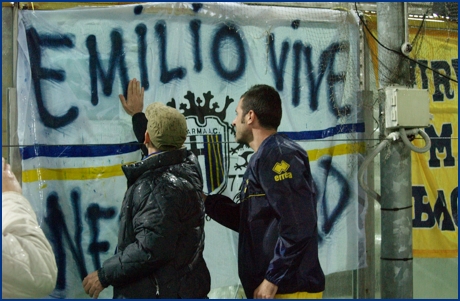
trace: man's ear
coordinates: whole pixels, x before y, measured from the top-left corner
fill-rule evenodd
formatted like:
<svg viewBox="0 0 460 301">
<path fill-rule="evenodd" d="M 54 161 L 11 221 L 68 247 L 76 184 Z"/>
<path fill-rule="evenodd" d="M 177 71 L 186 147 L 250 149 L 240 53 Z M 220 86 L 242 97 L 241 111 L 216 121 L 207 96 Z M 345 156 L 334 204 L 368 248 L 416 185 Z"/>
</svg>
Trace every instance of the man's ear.
<svg viewBox="0 0 460 301">
<path fill-rule="evenodd" d="M 249 124 L 251 124 L 255 122 L 256 116 L 254 111 L 253 110 L 249 110 L 247 114 L 248 118 L 246 123 Z"/>
<path fill-rule="evenodd" d="M 144 144 L 149 144 L 151 142 L 150 137 L 148 131 L 145 132 Z"/>
</svg>

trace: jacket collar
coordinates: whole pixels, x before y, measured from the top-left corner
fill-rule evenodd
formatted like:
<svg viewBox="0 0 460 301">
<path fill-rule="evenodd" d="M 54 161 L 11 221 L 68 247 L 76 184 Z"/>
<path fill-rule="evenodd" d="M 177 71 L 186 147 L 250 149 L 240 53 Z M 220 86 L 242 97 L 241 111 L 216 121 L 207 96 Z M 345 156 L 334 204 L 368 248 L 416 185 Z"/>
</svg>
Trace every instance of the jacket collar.
<svg viewBox="0 0 460 301">
<path fill-rule="evenodd" d="M 184 161 L 187 156 L 187 148 L 183 146 L 183 148 L 176 150 L 162 152 L 157 154 L 153 154 L 141 161 L 133 163 L 122 165 L 122 169 L 129 183 L 133 183 L 138 178 L 145 172 L 149 170 L 153 170 L 161 167 L 178 164 Z"/>
</svg>

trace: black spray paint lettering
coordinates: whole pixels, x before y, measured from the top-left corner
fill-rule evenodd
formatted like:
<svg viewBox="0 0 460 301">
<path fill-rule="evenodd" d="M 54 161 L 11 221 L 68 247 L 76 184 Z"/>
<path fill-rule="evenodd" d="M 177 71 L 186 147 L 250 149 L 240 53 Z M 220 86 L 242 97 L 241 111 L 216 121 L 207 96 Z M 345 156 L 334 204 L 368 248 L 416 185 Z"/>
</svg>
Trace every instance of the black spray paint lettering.
<svg viewBox="0 0 460 301">
<path fill-rule="evenodd" d="M 277 63 L 276 55 L 275 46 L 274 48 L 275 40 L 275 36 L 272 32 L 267 38 L 267 42 L 269 49 L 270 63 L 273 70 L 273 75 L 275 79 L 275 86 L 278 91 L 282 91 L 284 87 L 284 75 L 287 58 L 290 49 L 289 42 L 286 40 L 282 42 L 280 57 Z"/>
<path fill-rule="evenodd" d="M 432 228 L 437 224 L 439 229 L 443 231 L 455 231 L 455 226 L 458 227 L 458 187 L 454 188 L 450 195 L 450 200 L 452 216 L 450 215 L 445 198 L 445 194 L 443 190 L 437 190 L 438 194 L 433 209 L 427 197 L 427 192 L 425 186 L 412 186 L 412 195 L 414 199 L 414 211 L 413 228 L 424 228 L 428 229 Z"/>
<path fill-rule="evenodd" d="M 97 80 L 99 75 L 102 81 L 104 95 L 109 96 L 111 95 L 115 76 L 115 68 L 118 68 L 123 90 L 126 98 L 126 96 L 129 79 L 125 61 L 125 54 L 123 50 L 122 33 L 118 30 L 113 30 L 110 35 L 112 44 L 111 51 L 107 73 L 104 72 L 102 64 L 99 57 L 99 53 L 97 49 L 97 41 L 95 35 L 89 35 L 86 40 L 86 44 L 89 55 L 89 71 L 91 87 L 91 102 L 94 106 L 98 104 L 98 89 Z"/>
<path fill-rule="evenodd" d="M 74 188 L 70 194 L 70 199 L 74 216 L 74 224 L 75 230 L 73 240 L 68 228 L 65 216 L 59 203 L 60 200 L 56 192 L 51 192 L 48 196 L 46 202 L 46 209 L 47 214 L 44 219 L 49 231 L 49 240 L 53 247 L 55 255 L 58 271 L 56 289 L 64 290 L 66 287 L 66 278 L 67 262 L 66 258 L 65 245 L 67 245 L 72 254 L 74 260 L 81 280 L 88 274 L 84 258 L 84 253 L 82 247 L 82 231 L 83 233 L 81 210 L 81 192 L 79 188 Z M 106 252 L 110 246 L 108 242 L 98 242 L 99 227 L 98 220 L 103 218 L 108 219 L 115 217 L 115 207 L 101 208 L 95 204 L 90 204 L 87 210 L 86 216 L 88 220 L 91 239 L 90 250 L 93 260 L 95 264 L 94 269 L 98 269 L 97 263 L 100 262 L 99 255 L 100 252 Z M 92 248 L 95 252 L 91 252 Z"/>
<path fill-rule="evenodd" d="M 346 79 L 346 71 L 336 73 L 334 72 L 335 60 L 338 54 L 344 54 L 349 55 L 349 42 L 340 42 L 338 43 L 334 43 L 327 48 L 323 53 L 322 56 L 327 52 L 328 58 L 326 59 L 329 71 L 327 76 L 328 94 L 328 103 L 330 111 L 338 118 L 350 115 L 351 111 L 351 105 L 347 105 L 341 106 L 338 103 L 337 94 L 335 91 L 336 85 L 341 83 L 345 83 Z M 344 61 L 348 61 L 348 57 L 347 59 Z M 316 94 L 316 100 L 318 97 Z M 321 61 L 321 66 L 323 63 Z"/>
<path fill-rule="evenodd" d="M 310 108 L 315 112 L 318 108 L 318 91 L 327 72 L 329 108 L 337 117 L 350 113 L 350 106 L 338 106 L 334 86 L 345 80 L 345 72 L 334 73 L 334 67 L 335 57 L 340 53 L 348 54 L 349 49 L 348 42 L 334 43 L 322 52 L 320 59 L 320 64 L 316 75 L 313 67 L 311 55 L 311 46 L 304 46 L 301 41 L 296 41 L 293 46 L 293 60 L 294 64 L 292 94 L 292 103 L 294 107 L 298 106 L 301 98 L 300 91 L 300 76 L 302 61 L 302 52 L 305 59 L 305 71 L 310 94 L 304 97 L 309 101 Z M 41 89 L 41 80 L 50 78 L 63 81 L 65 73 L 63 70 L 50 70 L 41 68 L 41 47 L 65 47 L 72 48 L 73 44 L 68 35 L 60 34 L 55 37 L 43 34 L 39 35 L 33 27 L 27 31 L 30 52 L 32 74 L 40 118 L 47 127 L 58 128 L 67 125 L 75 120 L 78 115 L 78 107 L 71 107 L 64 116 L 53 116 L 45 109 Z M 102 81 L 103 93 L 107 96 L 111 95 L 117 68 L 125 96 L 129 79 L 128 71 L 125 62 L 125 53 L 123 49 L 123 33 L 119 30 L 112 30 L 110 56 L 106 72 L 102 65 L 99 54 L 95 35 L 89 35 L 86 39 L 86 45 L 89 56 L 89 71 L 91 95 L 91 103 L 96 106 L 99 102 L 98 93 L 98 80 Z M 235 25 L 231 24 L 219 26 L 211 38 L 210 56 L 214 70 L 221 79 L 231 82 L 238 81 L 244 74 L 247 67 L 247 56 L 241 30 Z M 175 79 L 180 80 L 186 76 L 187 72 L 186 67 L 169 68 L 167 60 L 167 30 L 165 21 L 158 21 L 155 26 L 155 32 L 158 39 L 158 52 L 160 67 L 160 81 L 165 84 Z M 277 60 L 274 45 L 275 37 L 273 33 L 269 38 L 270 62 L 273 68 L 275 84 L 278 90 L 284 89 L 284 71 L 289 51 L 289 41 L 283 41 L 280 56 Z M 146 57 L 146 46 L 147 28 L 144 24 L 140 24 L 135 27 L 138 43 L 138 61 L 142 86 L 146 89 L 150 87 Z M 189 27 L 193 48 L 194 71 L 200 72 L 203 68 L 200 33 L 201 21 L 193 20 L 189 23 Z M 226 67 L 221 57 L 221 48 L 230 45 L 234 49 L 236 62 L 233 69 Z"/>
<path fill-rule="evenodd" d="M 194 60 L 194 70 L 197 72 L 201 72 L 203 67 L 201 53 L 200 40 L 200 36 L 199 32 L 201 25 L 201 21 L 199 20 L 192 20 L 190 23 L 190 32 L 192 36 L 193 40 L 193 46 L 194 52 L 193 50 Z"/>
<path fill-rule="evenodd" d="M 246 57 L 243 40 L 238 32 L 238 28 L 234 25 L 223 25 L 220 29 L 216 30 L 211 47 L 211 53 L 212 63 L 218 75 L 222 78 L 229 81 L 236 81 L 243 75 L 246 68 Z M 184 67 L 169 68 L 167 60 L 167 26 L 165 21 L 161 20 L 156 23 L 155 30 L 159 43 L 160 81 L 165 84 L 170 82 L 175 79 L 183 79 L 187 73 L 187 69 Z M 200 35 L 201 21 L 196 19 L 189 22 L 189 30 L 192 38 L 194 69 L 198 73 L 202 71 L 203 67 Z M 221 43 L 232 41 L 237 51 L 237 56 L 239 60 L 235 70 L 227 70 L 222 62 L 220 55 Z M 143 47 L 145 43 L 145 34 L 147 31 L 145 25 L 141 24 L 135 29 L 138 35 L 139 47 Z M 143 69 L 147 70 L 145 58 L 145 51 L 141 51 L 138 55 L 144 55 L 140 60 L 140 64 L 144 65 Z M 142 85 L 147 91 L 148 87 L 148 76 L 142 76 Z"/>
<path fill-rule="evenodd" d="M 115 207 L 101 208 L 97 203 L 91 203 L 88 207 L 86 213 L 86 219 L 89 226 L 90 234 L 90 243 L 87 251 L 91 254 L 95 270 L 101 268 L 100 255 L 101 252 L 106 252 L 109 250 L 110 244 L 108 241 L 99 241 L 99 227 L 100 229 L 99 220 L 102 219 L 114 219 L 116 212 Z"/>
<path fill-rule="evenodd" d="M 320 58 L 317 75 L 313 68 L 312 58 L 312 46 L 303 46 L 300 41 L 295 43 L 302 45 L 306 62 L 306 66 L 305 70 L 307 78 L 307 82 L 309 85 L 309 91 L 310 109 L 315 112 L 318 108 L 319 102 L 319 90 L 327 71 L 328 71 L 327 77 L 328 93 L 328 103 L 330 111 L 338 118 L 344 116 L 349 115 L 351 111 L 351 105 L 346 105 L 342 107 L 337 104 L 335 93 L 335 84 L 345 81 L 345 72 L 334 73 L 334 65 L 336 56 L 340 53 L 348 53 L 349 49 L 349 43 L 345 42 L 333 43 L 321 53 Z M 299 100 L 293 99 L 293 106 L 295 100 L 298 106 Z"/>
<path fill-rule="evenodd" d="M 39 35 L 35 29 L 35 28 L 26 29 L 26 34 L 31 70 L 31 74 L 39 116 L 45 126 L 55 129 L 65 126 L 73 122 L 78 116 L 79 109 L 73 105 L 63 116 L 52 116 L 45 106 L 42 91 L 41 80 L 52 80 L 60 82 L 65 81 L 65 71 L 52 69 L 42 68 L 41 64 L 42 54 L 42 48 L 50 48 L 54 49 L 63 48 L 73 48 L 74 46 L 71 35 L 60 35 L 62 34 L 51 35 L 45 34 Z"/>
<path fill-rule="evenodd" d="M 218 75 L 225 80 L 232 82 L 237 81 L 244 74 L 246 67 L 246 55 L 243 40 L 239 33 L 238 26 L 231 24 L 229 25 L 224 25 L 219 29 L 216 32 L 213 39 L 211 51 L 211 56 L 213 65 Z M 220 50 L 222 46 L 222 43 L 231 42 L 231 40 L 236 48 L 236 52 L 234 56 L 238 59 L 238 61 L 234 70 L 227 70 L 227 69 L 222 62 L 220 55 Z"/>
<path fill-rule="evenodd" d="M 351 203 L 350 192 L 350 187 L 346 178 L 333 166 L 332 157 L 326 156 L 319 159 L 318 166 L 325 172 L 325 182 L 315 181 L 315 183 L 324 183 L 322 199 L 318 200 L 322 205 L 322 210 L 318 213 L 324 220 L 322 227 L 318 229 L 319 243 L 333 231 L 334 227 L 344 212 L 347 206 Z M 329 204 L 332 200 L 326 200 L 326 190 L 328 185 L 328 181 L 333 181 L 338 183 L 338 192 L 339 190 L 338 199 L 334 201 L 336 204 L 334 208 L 329 208 Z M 318 194 L 319 198 L 320 194 Z"/>
<path fill-rule="evenodd" d="M 137 24 L 135 31 L 138 37 L 138 57 L 140 73 L 140 80 L 145 90 L 148 90 L 150 85 L 149 86 L 149 81 L 147 69 L 146 56 L 146 52 L 147 48 L 146 39 L 147 28 L 145 24 L 139 24 L 138 26 Z M 127 98 L 127 96 L 125 93 L 125 98 Z"/>
<path fill-rule="evenodd" d="M 167 57 L 167 42 L 166 23 L 163 21 L 158 21 L 155 26 L 155 31 L 160 42 L 159 46 L 160 62 L 160 70 L 161 74 L 160 77 L 160 81 L 165 84 L 168 83 L 174 79 L 180 79 L 184 78 L 187 72 L 184 67 L 179 67 L 168 70 Z"/>
<path fill-rule="evenodd" d="M 73 256 L 73 258 L 76 263 L 81 281 L 87 275 L 87 271 L 81 246 L 81 234 L 82 230 L 81 223 L 80 198 L 78 189 L 71 192 L 71 202 L 74 213 L 75 234 L 73 240 L 71 237 L 67 226 L 66 219 L 59 204 L 59 198 L 56 192 L 51 192 L 46 201 L 47 216 L 44 218 L 51 234 L 50 241 L 52 243 L 58 269 L 58 272 L 56 288 L 62 290 L 66 288 L 66 255 L 64 247 L 66 242 Z"/>
<path fill-rule="evenodd" d="M 299 105 L 300 101 L 300 93 L 301 89 L 300 82 L 301 57 L 301 53 L 304 46 L 301 41 L 296 41 L 293 46 L 294 54 L 293 61 L 294 59 L 293 68 L 293 73 L 292 96 L 292 104 L 295 108 Z M 312 103 L 313 99 L 310 99 L 310 107 L 312 107 Z M 307 61 L 307 67 L 308 65 L 308 59 Z"/>
<path fill-rule="evenodd" d="M 341 53 L 348 55 L 349 51 L 349 43 L 345 42 L 333 43 L 320 54 L 320 63 L 316 73 L 312 61 L 312 45 L 304 45 L 303 41 L 298 40 L 293 43 L 293 65 L 292 104 L 295 108 L 300 104 L 301 94 L 301 83 L 302 53 L 305 60 L 305 73 L 309 90 L 308 100 L 310 109 L 314 111 L 318 110 L 319 98 L 319 90 L 326 74 L 327 83 L 328 87 L 327 92 L 329 109 L 337 118 L 351 114 L 351 105 L 339 106 L 335 90 L 335 86 L 339 83 L 345 82 L 347 73 L 343 72 L 334 73 L 334 69 L 336 56 Z M 270 34 L 267 41 L 269 49 L 270 61 L 277 90 L 282 91 L 284 87 L 284 81 L 285 65 L 288 57 L 289 49 L 289 42 L 286 40 L 282 42 L 280 58 L 276 60 L 276 53 L 274 45 L 275 39 L 275 34 Z"/>
</svg>

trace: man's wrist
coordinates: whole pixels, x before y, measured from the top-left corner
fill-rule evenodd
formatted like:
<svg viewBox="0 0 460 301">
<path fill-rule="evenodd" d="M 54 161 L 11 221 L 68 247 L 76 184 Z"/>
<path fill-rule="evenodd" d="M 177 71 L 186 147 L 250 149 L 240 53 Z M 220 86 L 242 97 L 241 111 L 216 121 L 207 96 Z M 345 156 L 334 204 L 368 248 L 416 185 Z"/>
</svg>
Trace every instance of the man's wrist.
<svg viewBox="0 0 460 301">
<path fill-rule="evenodd" d="M 98 269 L 98 274 L 99 282 L 101 283 L 102 287 L 106 288 L 107 287 L 111 284 L 107 281 L 105 274 L 105 270 L 104 272 L 103 268 Z"/>
<path fill-rule="evenodd" d="M 134 118 L 138 118 L 143 115 L 145 114 L 141 111 L 139 112 L 137 112 L 132 115 L 133 120 Z"/>
</svg>

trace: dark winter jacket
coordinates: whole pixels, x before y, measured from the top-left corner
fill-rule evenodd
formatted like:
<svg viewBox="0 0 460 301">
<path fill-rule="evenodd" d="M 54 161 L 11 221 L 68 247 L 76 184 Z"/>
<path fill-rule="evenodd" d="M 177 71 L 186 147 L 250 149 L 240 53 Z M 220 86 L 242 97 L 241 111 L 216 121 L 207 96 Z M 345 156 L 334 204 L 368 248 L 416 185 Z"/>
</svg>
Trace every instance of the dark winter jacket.
<svg viewBox="0 0 460 301">
<path fill-rule="evenodd" d="M 248 299 L 253 297 L 254 290 L 266 279 L 278 286 L 277 294 L 286 294 L 298 292 L 307 292 L 314 293 L 323 291 L 325 287 L 325 278 L 318 257 L 318 241 L 315 191 L 308 158 L 306 151 L 293 141 L 276 133 L 264 140 L 257 152 L 253 154 L 243 178 L 243 184 L 240 194 L 240 203 L 235 203 L 228 197 L 221 195 L 209 195 L 206 200 L 206 213 L 222 225 L 239 232 L 238 255 L 238 264 L 239 276 Z"/>
<path fill-rule="evenodd" d="M 139 162 L 122 166 L 128 181 L 128 187 L 121 208 L 117 251 L 115 255 L 104 262 L 98 273 L 101 284 L 105 287 L 111 284 L 114 288 L 114 298 L 205 298 L 210 290 L 210 275 L 203 257 L 204 241 L 204 206 L 202 198 L 203 184 L 201 170 L 196 157 L 185 148 L 154 154 Z"/>
</svg>

